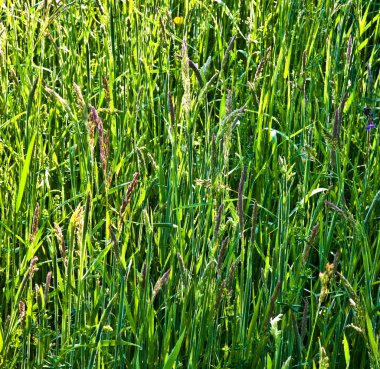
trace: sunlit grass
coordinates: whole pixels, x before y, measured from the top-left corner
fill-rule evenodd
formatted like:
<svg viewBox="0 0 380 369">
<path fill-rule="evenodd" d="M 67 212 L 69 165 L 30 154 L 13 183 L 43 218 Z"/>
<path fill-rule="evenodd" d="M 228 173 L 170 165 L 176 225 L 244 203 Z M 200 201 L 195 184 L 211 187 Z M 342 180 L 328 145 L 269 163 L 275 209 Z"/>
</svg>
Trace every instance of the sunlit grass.
<svg viewBox="0 0 380 369">
<path fill-rule="evenodd" d="M 379 222 L 380 182 L 378 158 L 379 70 L 380 18 L 376 1 L 249 2 L 229 1 L 85 1 L 71 2 L 47 1 L 5 1 L 1 10 L 0 41 L 0 323 L 0 367 L 9 368 L 328 368 L 378 368 L 380 364 L 378 319 L 380 251 Z"/>
</svg>

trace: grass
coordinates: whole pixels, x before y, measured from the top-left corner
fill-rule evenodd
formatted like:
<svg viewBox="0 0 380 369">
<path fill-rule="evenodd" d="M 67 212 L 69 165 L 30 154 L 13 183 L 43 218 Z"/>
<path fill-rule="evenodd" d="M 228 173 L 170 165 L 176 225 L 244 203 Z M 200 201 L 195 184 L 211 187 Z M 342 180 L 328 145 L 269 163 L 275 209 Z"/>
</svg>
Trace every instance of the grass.
<svg viewBox="0 0 380 369">
<path fill-rule="evenodd" d="M 5 1 L 1 10 L 0 43 L 0 313 L 0 368 L 277 368 L 380 368 L 379 338 L 380 196 L 379 138 L 377 129 L 366 126 L 378 123 L 379 105 L 380 28 L 379 3 L 374 0 L 332 1 L 196 1 L 16 1 Z"/>
</svg>

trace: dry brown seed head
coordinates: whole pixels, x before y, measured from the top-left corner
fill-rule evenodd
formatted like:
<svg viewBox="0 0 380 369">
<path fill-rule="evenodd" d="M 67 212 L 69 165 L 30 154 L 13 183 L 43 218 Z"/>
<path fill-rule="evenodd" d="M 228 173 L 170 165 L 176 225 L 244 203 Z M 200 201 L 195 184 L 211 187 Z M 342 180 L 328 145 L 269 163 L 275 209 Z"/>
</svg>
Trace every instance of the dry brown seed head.
<svg viewBox="0 0 380 369">
<path fill-rule="evenodd" d="M 219 253 L 217 265 L 217 268 L 219 272 L 220 273 L 222 265 L 223 265 L 224 260 L 226 252 L 228 241 L 228 235 L 227 238 L 226 236 L 222 242 L 221 248 Z"/>
<path fill-rule="evenodd" d="M 133 190 L 138 184 L 138 180 L 140 176 L 140 174 L 139 172 L 135 172 L 134 175 L 133 179 L 129 185 L 125 196 L 122 202 L 122 204 L 120 210 L 120 216 L 123 218 L 125 214 L 125 210 L 130 201 Z"/>
<path fill-rule="evenodd" d="M 231 265 L 228 276 L 228 284 L 227 286 L 230 292 L 232 292 L 233 283 L 235 275 L 236 263 L 236 261 L 231 264 Z"/>
<path fill-rule="evenodd" d="M 32 279 L 35 272 L 36 271 L 38 271 L 38 267 L 37 269 L 35 266 L 38 261 L 38 257 L 36 256 L 34 256 L 31 261 L 29 271 L 29 278 Z"/>
<path fill-rule="evenodd" d="M 20 322 L 22 327 L 26 326 L 25 325 L 25 316 L 26 318 L 25 309 L 25 304 L 21 299 L 19 302 L 19 308 Z"/>
<path fill-rule="evenodd" d="M 102 76 L 103 87 L 105 91 L 106 95 L 106 99 L 109 100 L 110 98 L 110 92 L 108 80 L 106 76 Z"/>
<path fill-rule="evenodd" d="M 168 98 L 169 112 L 170 114 L 172 127 L 176 126 L 175 125 L 175 110 L 172 98 L 171 92 L 169 90 L 168 93 Z"/>
<path fill-rule="evenodd" d="M 353 39 L 351 34 L 350 34 L 347 46 L 346 55 L 346 59 L 347 63 L 349 63 L 351 58 L 353 45 Z"/>
<path fill-rule="evenodd" d="M 67 267 L 66 252 L 66 246 L 62 231 L 61 227 L 56 223 L 54 223 L 54 226 L 58 240 L 59 244 L 59 249 L 61 256 L 61 257 Z"/>
<path fill-rule="evenodd" d="M 216 302 L 216 306 L 218 307 L 222 301 L 226 287 L 226 280 L 224 279 L 221 284 L 220 287 L 218 295 Z"/>
<path fill-rule="evenodd" d="M 222 213 L 223 211 L 224 205 L 225 204 L 221 203 L 218 209 L 215 219 L 215 226 L 214 231 L 215 239 L 216 237 L 217 239 L 220 226 Z"/>
<path fill-rule="evenodd" d="M 154 300 L 154 299 L 163 286 L 167 281 L 169 277 L 171 269 L 170 267 L 164 274 L 156 283 L 154 287 L 153 295 L 152 300 Z"/>
<path fill-rule="evenodd" d="M 37 202 L 33 218 L 32 229 L 30 236 L 30 241 L 33 242 L 36 234 L 38 230 L 38 221 L 39 217 L 40 207 L 39 203 Z"/>
<path fill-rule="evenodd" d="M 49 303 L 48 302 L 48 297 L 50 285 L 51 284 L 52 272 L 50 271 L 47 273 L 46 280 L 44 294 L 45 304 Z"/>
</svg>

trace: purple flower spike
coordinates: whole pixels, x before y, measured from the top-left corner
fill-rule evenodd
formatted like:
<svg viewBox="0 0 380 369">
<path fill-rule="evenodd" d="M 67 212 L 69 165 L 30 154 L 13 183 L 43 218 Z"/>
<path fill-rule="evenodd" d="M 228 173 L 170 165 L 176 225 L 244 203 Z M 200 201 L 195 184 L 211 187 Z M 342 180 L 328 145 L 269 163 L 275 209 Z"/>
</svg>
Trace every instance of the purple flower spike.
<svg viewBox="0 0 380 369">
<path fill-rule="evenodd" d="M 369 131 L 372 129 L 377 128 L 376 124 L 372 123 L 371 123 L 366 126 L 366 130 Z"/>
</svg>

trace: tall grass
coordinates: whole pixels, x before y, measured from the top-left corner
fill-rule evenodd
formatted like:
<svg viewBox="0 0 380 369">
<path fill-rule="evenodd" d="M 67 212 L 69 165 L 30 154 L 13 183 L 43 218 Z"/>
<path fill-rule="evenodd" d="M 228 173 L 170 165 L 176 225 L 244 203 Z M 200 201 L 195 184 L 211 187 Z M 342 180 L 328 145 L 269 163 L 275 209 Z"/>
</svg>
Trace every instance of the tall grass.
<svg viewBox="0 0 380 369">
<path fill-rule="evenodd" d="M 270 368 L 376 368 L 380 367 L 379 339 L 380 195 L 378 118 L 379 110 L 380 23 L 379 4 L 375 0 L 331 1 L 187 1 L 3 1 L 0 31 L 0 213 L 0 368 Z"/>
</svg>

